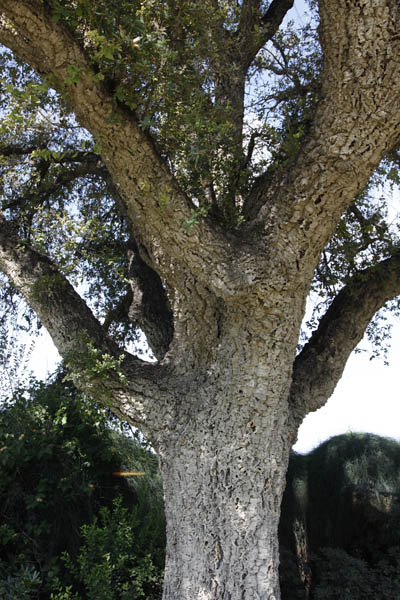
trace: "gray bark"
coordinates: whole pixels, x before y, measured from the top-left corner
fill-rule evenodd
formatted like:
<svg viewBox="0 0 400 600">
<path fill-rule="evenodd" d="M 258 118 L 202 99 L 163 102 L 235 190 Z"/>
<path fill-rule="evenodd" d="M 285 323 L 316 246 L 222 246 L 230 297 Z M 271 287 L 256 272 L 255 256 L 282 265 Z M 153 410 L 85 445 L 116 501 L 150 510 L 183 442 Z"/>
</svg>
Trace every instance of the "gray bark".
<svg viewBox="0 0 400 600">
<path fill-rule="evenodd" d="M 279 598 L 277 529 L 288 458 L 294 434 L 289 425 L 290 417 L 288 384 L 296 343 L 295 327 L 282 327 L 287 336 L 278 344 L 272 332 L 265 334 L 261 328 L 247 328 L 242 322 L 232 339 L 232 331 L 221 338 L 224 350 L 217 363 L 211 366 L 204 380 L 197 379 L 189 397 L 182 395 L 171 437 L 171 429 L 158 440 L 157 446 L 164 483 L 168 540 L 164 599 L 250 600 L 267 598 L 274 600 Z M 267 315 L 262 310 L 259 314 L 259 325 Z M 267 350 L 264 344 L 269 337 L 270 343 Z"/>
<path fill-rule="evenodd" d="M 198 598 L 213 600 L 243 599 L 250 600 L 267 598 L 274 600 L 279 599 L 279 584 L 277 568 L 279 557 L 277 534 L 281 497 L 285 481 L 289 443 L 284 444 L 280 435 L 281 415 L 265 409 L 255 412 L 239 413 L 233 408 L 229 421 L 211 418 L 215 405 L 198 417 L 183 440 L 160 451 L 160 464 L 163 476 L 167 522 L 167 554 L 164 600 Z M 239 398 L 232 396 L 228 399 L 224 394 L 223 402 L 238 402 Z M 254 420 L 257 413 L 257 426 Z"/>
</svg>

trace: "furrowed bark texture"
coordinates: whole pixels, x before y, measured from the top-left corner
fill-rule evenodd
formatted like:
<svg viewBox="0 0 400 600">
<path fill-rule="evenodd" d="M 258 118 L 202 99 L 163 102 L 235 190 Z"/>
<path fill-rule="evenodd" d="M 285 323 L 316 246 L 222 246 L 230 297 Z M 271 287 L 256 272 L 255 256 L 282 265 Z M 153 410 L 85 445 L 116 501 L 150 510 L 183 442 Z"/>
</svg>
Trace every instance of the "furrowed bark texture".
<svg viewBox="0 0 400 600">
<path fill-rule="evenodd" d="M 120 372 L 108 369 L 94 383 L 78 372 L 78 384 L 103 400 L 111 398 L 115 410 L 139 426 L 150 436 L 157 450 L 164 479 L 168 534 L 164 600 L 279 600 L 277 525 L 289 452 L 302 418 L 327 400 L 342 373 L 346 360 L 376 310 L 400 291 L 397 255 L 351 281 L 338 295 L 304 350 L 296 357 L 296 348 L 308 290 L 322 251 L 345 208 L 351 204 L 385 154 L 400 138 L 400 50 L 399 5 L 395 0 L 320 0 L 321 41 L 324 57 L 322 96 L 309 134 L 300 152 L 271 176 L 261 177 L 245 202 L 248 221 L 238 232 L 225 231 L 208 219 L 188 231 L 183 224 L 191 215 L 190 204 L 148 136 L 143 133 L 133 115 L 119 108 L 91 70 L 82 48 L 62 26 L 53 22 L 48 4 L 37 0 L 0 0 L 0 39 L 44 76 L 51 76 L 59 90 L 66 93 L 80 123 L 98 140 L 103 160 L 128 211 L 136 244 L 131 257 L 132 315 L 147 330 L 162 362 L 146 365 L 124 352 Z M 3 220 L 0 224 L 0 266 L 37 312 L 63 355 L 83 351 L 75 333 L 84 331 L 94 340 L 96 352 L 118 358 L 120 353 L 79 296 L 52 264 L 25 243 L 21 249 L 17 233 Z M 265 14 L 260 14 L 260 1 L 244 1 L 236 46 L 251 56 L 273 31 L 293 2 L 274 0 Z M 71 65 L 80 68 L 80 76 L 74 84 L 67 79 Z M 50 281 L 59 284 L 48 294 L 42 284 Z"/>
<path fill-rule="evenodd" d="M 254 317 L 250 325 L 238 320 L 239 310 L 232 311 L 231 317 L 236 323 L 222 326 L 220 335 L 221 347 L 217 362 L 210 365 L 204 383 L 199 378 L 194 397 L 180 397 L 181 406 L 173 428 L 157 445 L 164 482 L 168 533 L 167 564 L 164 598 L 170 600 L 174 598 L 213 600 L 279 598 L 277 529 L 281 496 L 284 486 L 287 462 L 295 431 L 291 431 L 288 398 L 288 387 L 297 338 L 296 325 L 285 323 L 285 309 L 276 310 L 276 318 L 280 320 L 279 335 L 272 325 L 266 331 L 267 311 L 256 304 L 248 307 Z M 298 318 L 303 314 L 299 305 Z"/>
<path fill-rule="evenodd" d="M 263 193 L 257 192 L 263 204 L 257 220 L 266 224 L 266 233 L 272 246 L 281 255 L 289 245 L 292 250 L 292 261 L 286 274 L 292 278 L 296 276 L 295 269 L 303 271 L 306 278 L 316 266 L 322 250 L 331 236 L 342 213 L 364 186 L 384 155 L 398 142 L 400 135 L 400 87 L 396 82 L 400 81 L 400 44 L 399 31 L 400 7 L 394 0 L 362 0 L 358 1 L 340 0 L 320 0 L 320 35 L 324 58 L 324 67 L 322 75 L 322 98 L 317 109 L 310 134 L 305 140 L 302 151 L 292 165 L 271 180 L 267 179 Z"/>
<path fill-rule="evenodd" d="M 222 600 L 234 598 L 252 599 L 279 598 L 279 581 L 276 567 L 279 561 L 277 533 L 281 496 L 284 486 L 290 442 L 281 438 L 281 430 L 285 428 L 284 415 L 280 409 L 269 409 L 256 400 L 250 402 L 251 410 L 243 410 L 243 404 L 250 405 L 239 389 L 228 394 L 222 389 L 223 418 L 215 416 L 215 410 L 222 407 L 215 392 L 213 403 L 191 422 L 191 430 L 174 444 L 160 450 L 160 462 L 164 483 L 167 523 L 167 571 L 164 590 L 164 599 L 188 598 Z M 233 404 L 227 411 L 226 402 Z"/>
</svg>

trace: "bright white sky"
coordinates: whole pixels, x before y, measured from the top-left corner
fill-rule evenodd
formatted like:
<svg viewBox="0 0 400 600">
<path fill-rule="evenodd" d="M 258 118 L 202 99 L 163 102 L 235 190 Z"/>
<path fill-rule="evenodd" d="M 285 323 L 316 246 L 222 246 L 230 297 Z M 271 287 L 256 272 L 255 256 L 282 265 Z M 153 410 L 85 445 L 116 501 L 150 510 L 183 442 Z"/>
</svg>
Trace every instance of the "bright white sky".
<svg viewBox="0 0 400 600">
<path fill-rule="evenodd" d="M 332 397 L 324 407 L 308 416 L 301 426 L 295 450 L 299 452 L 306 452 L 333 435 L 349 432 L 371 432 L 380 435 L 400 439 L 400 400 L 399 396 L 400 372 L 400 322 L 394 320 L 392 346 L 389 356 L 389 366 L 385 366 L 380 358 L 370 361 L 367 353 L 357 354 L 352 353 L 343 375 Z M 53 371 L 57 360 L 57 353 L 47 332 L 38 341 L 31 364 L 37 377 L 44 378 Z M 304 0 L 296 0 L 295 8 L 290 17 L 303 22 Z"/>
<path fill-rule="evenodd" d="M 299 431 L 298 441 L 294 448 L 298 452 L 307 452 L 325 440 L 335 435 L 348 432 L 368 432 L 400 440 L 400 400 L 399 396 L 400 378 L 400 324 L 397 320 L 393 326 L 393 335 L 389 359 L 389 366 L 385 366 L 382 359 L 375 359 L 371 361 L 366 353 L 358 354 L 353 353 L 349 359 L 342 377 L 333 395 L 324 407 L 306 417 Z"/>
</svg>

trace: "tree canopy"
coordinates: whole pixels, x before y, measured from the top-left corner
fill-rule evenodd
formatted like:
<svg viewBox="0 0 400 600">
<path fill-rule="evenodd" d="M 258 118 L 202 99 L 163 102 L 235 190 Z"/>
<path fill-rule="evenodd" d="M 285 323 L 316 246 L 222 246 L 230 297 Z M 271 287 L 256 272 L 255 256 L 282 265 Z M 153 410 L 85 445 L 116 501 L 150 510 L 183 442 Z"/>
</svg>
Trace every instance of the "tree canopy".
<svg viewBox="0 0 400 600">
<path fill-rule="evenodd" d="M 54 1 L 46 3 L 19 3 L 5 11 L 2 39 L 15 53 L 3 47 L 1 98 L 1 184 L 4 234 L 49 257 L 60 278 L 65 276 L 81 290 L 94 314 L 104 322 L 104 329 L 123 345 L 138 339 L 138 328 L 144 330 L 155 356 L 162 359 L 173 337 L 172 315 L 165 288 L 158 276 L 161 266 L 142 249 L 148 243 L 136 216 L 129 215 L 125 198 L 101 150 L 126 135 L 133 145 L 125 151 L 132 156 L 138 143 L 144 161 L 151 160 L 154 177 L 138 177 L 140 161 L 135 160 L 137 173 L 131 172 L 143 195 L 157 196 L 146 226 L 155 246 L 157 237 L 172 236 L 163 252 L 172 261 L 181 235 L 193 250 L 200 244 L 206 254 L 217 244 L 226 255 L 224 236 L 232 246 L 251 237 L 257 214 L 289 171 L 293 171 L 315 120 L 315 111 L 324 96 L 321 47 L 318 41 L 319 19 L 312 1 L 310 22 L 290 21 L 281 29 L 282 21 L 294 2 L 253 3 L 207 2 L 203 3 L 129 2 L 125 4 Z M 380 162 L 357 178 L 355 166 L 352 170 L 354 196 L 327 244 L 315 272 L 313 286 L 326 308 L 346 283 L 354 288 L 359 271 L 364 281 L 368 276 L 366 269 L 397 254 L 398 230 L 382 197 L 398 185 L 397 139 L 395 134 Z M 24 40 L 29 23 L 39 9 L 43 40 L 50 30 L 58 31 L 60 45 L 65 35 L 65 61 L 60 48 L 49 46 L 33 53 Z M 18 291 L 5 279 L 2 287 L 4 331 L 8 333 L 11 306 L 17 307 Z M 86 111 L 83 100 L 87 90 L 97 94 L 98 109 Z M 90 114 L 104 119 L 108 134 L 91 125 Z M 45 53 L 60 52 L 60 67 L 52 68 Z M 121 126 L 128 118 L 136 125 L 134 138 Z M 324 144 L 331 147 L 338 135 L 332 139 L 321 134 Z M 219 279 L 224 280 L 223 267 L 215 265 Z M 213 223 L 213 234 L 210 238 L 208 223 Z M 43 273 L 40 286 L 47 287 Z M 24 319 L 33 320 L 28 310 Z"/>
</svg>

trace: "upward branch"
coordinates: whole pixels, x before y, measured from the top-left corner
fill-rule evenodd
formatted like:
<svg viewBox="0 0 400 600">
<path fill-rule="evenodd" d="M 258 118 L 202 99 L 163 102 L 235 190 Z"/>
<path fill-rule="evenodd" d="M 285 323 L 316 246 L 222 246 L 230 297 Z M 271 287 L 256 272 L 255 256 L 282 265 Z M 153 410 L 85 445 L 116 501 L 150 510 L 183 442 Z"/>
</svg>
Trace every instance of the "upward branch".
<svg viewBox="0 0 400 600">
<path fill-rule="evenodd" d="M 275 169 L 272 178 L 266 177 L 257 183 L 254 204 L 262 197 L 264 205 L 258 216 L 259 221 L 266 223 L 271 236 L 270 243 L 275 246 L 274 234 L 290 242 L 292 277 L 298 269 L 307 269 L 307 276 L 310 280 L 322 251 L 334 231 L 342 213 L 364 187 L 384 156 L 396 143 L 400 136 L 400 9 L 397 0 L 382 0 L 359 2 L 343 0 L 320 0 L 320 37 L 323 54 L 322 95 L 309 132 L 288 164 Z"/>
<path fill-rule="evenodd" d="M 288 12 L 294 5 L 294 0 L 273 0 L 264 14 L 260 9 L 260 0 L 247 0 L 242 3 L 242 8 L 238 31 L 238 35 L 241 46 L 242 59 L 246 64 L 248 68 L 261 48 L 276 34 L 284 18 Z"/>
<path fill-rule="evenodd" d="M 173 260 L 183 264 L 187 269 L 200 279 L 207 279 L 208 285 L 219 294 L 230 293 L 233 281 L 237 280 L 232 272 L 231 257 L 223 235 L 204 221 L 188 233 L 184 224 L 192 220 L 192 207 L 178 186 L 151 140 L 141 129 L 133 114 L 121 109 L 99 80 L 91 68 L 81 47 L 62 26 L 56 24 L 46 3 L 38 0 L 0 0 L 0 41 L 6 45 L 35 68 L 43 76 L 48 77 L 54 86 L 66 96 L 80 123 L 91 132 L 101 148 L 101 155 L 126 205 L 135 230 L 135 236 L 146 249 L 155 267 L 171 285 L 178 285 L 174 280 Z M 216 254 L 219 258 L 217 266 L 215 260 Z"/>
</svg>

